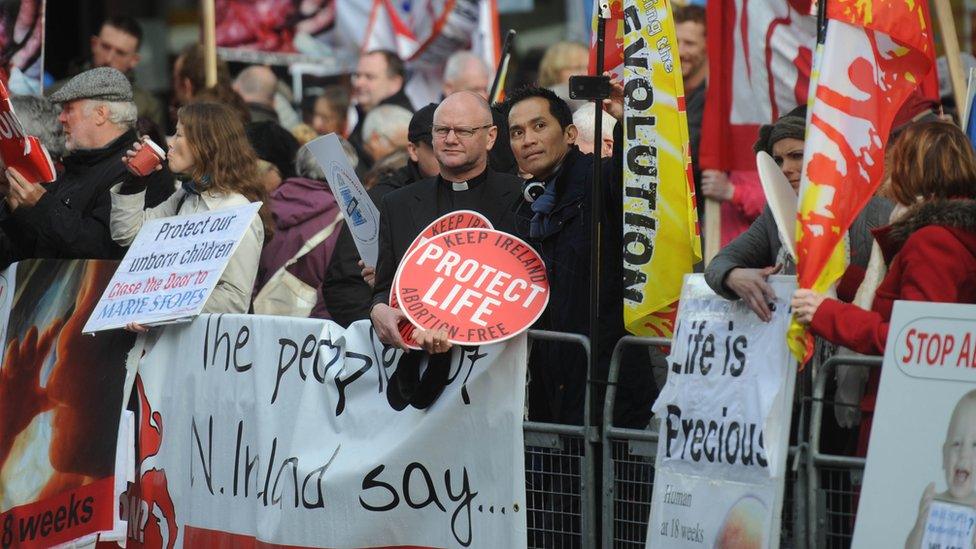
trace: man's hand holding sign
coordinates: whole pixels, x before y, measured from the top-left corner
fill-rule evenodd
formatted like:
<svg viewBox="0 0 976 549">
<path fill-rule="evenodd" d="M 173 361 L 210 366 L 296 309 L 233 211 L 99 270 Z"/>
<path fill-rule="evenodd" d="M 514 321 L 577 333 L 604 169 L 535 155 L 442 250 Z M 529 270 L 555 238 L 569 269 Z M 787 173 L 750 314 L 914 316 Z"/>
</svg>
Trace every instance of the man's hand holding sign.
<svg viewBox="0 0 976 549">
<path fill-rule="evenodd" d="M 46 192 L 42 185 L 29 182 L 15 167 L 9 167 L 6 171 L 6 177 L 8 185 L 7 200 L 9 208 L 13 211 L 21 206 L 34 207 Z"/>
<path fill-rule="evenodd" d="M 477 212 L 466 210 L 459 210 L 440 217 L 427 226 L 416 238 L 410 246 L 404 257 L 409 256 L 413 251 L 438 235 L 448 231 L 466 228 L 481 228 L 494 229 L 489 220 Z M 400 338 L 406 348 L 415 350 L 424 349 L 431 353 L 443 352 L 449 350 L 451 346 L 447 339 L 447 334 L 439 330 L 434 330 L 427 333 L 423 330 L 418 333 L 415 327 L 402 313 L 398 318 L 397 325 Z M 394 309 L 400 309 L 395 290 L 390 296 L 390 307 Z M 394 280 L 394 289 L 398 284 L 400 268 Z"/>
<path fill-rule="evenodd" d="M 446 344 L 486 344 L 506 340 L 529 328 L 542 313 L 549 300 L 549 286 L 545 266 L 536 252 L 528 244 L 513 236 L 496 230 L 475 228 L 454 230 L 438 235 L 411 251 L 402 263 L 395 285 L 395 295 L 405 317 L 422 332 L 416 339 L 428 352 L 444 352 L 450 347 Z"/>
</svg>

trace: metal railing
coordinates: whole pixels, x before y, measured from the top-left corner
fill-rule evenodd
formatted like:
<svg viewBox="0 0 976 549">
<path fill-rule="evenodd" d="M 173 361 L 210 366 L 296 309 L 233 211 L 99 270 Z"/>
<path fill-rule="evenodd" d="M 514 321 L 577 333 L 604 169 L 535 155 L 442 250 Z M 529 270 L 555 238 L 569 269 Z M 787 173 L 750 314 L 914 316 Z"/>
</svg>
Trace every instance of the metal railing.
<svg viewBox="0 0 976 549">
<path fill-rule="evenodd" d="M 598 430 L 590 425 L 591 392 L 588 383 L 584 401 L 584 425 L 568 425 L 528 422 L 524 424 L 526 464 L 526 492 L 528 548 L 596 548 L 597 520 L 595 490 L 596 463 L 594 449 L 599 441 Z M 590 340 L 584 335 L 538 330 L 530 330 L 529 335 L 531 358 L 531 343 L 535 341 L 547 341 L 579 346 L 590 358 Z M 587 359 L 587 380 L 594 369 Z"/>
<path fill-rule="evenodd" d="M 657 449 L 658 435 L 657 430 L 642 430 L 613 427 L 614 408 L 623 353 L 627 347 L 635 346 L 646 347 L 671 345 L 670 339 L 626 336 L 618 341 L 611 356 L 604 407 L 602 437 L 603 465 L 602 470 L 603 490 L 601 496 L 601 516 L 603 528 L 602 547 L 644 547 L 653 489 L 654 464 Z"/>
<path fill-rule="evenodd" d="M 628 336 L 620 339 L 614 350 L 610 364 L 601 440 L 603 457 L 601 507 L 602 534 L 600 547 L 613 548 L 644 547 L 653 492 L 654 468 L 659 434 L 656 420 L 645 430 L 619 428 L 612 425 L 616 392 L 624 349 L 631 346 L 651 347 L 671 345 L 669 339 Z M 789 447 L 785 484 L 781 546 L 802 548 L 806 547 L 810 508 L 807 504 L 807 476 L 804 469 L 808 412 L 803 404 L 807 401 L 810 389 L 810 368 L 798 374 L 794 402 L 796 420 L 794 427 L 796 442 Z"/>
<path fill-rule="evenodd" d="M 529 547 L 560 548 L 641 548 L 645 545 L 654 481 L 654 467 L 659 437 L 655 418 L 646 430 L 613 426 L 614 408 L 625 348 L 670 346 L 668 339 L 627 336 L 618 341 L 611 356 L 601 426 L 561 425 L 525 422 L 527 499 Z M 786 473 L 780 546 L 794 548 L 850 547 L 865 459 L 823 452 L 821 440 L 828 383 L 838 366 L 880 367 L 881 357 L 833 356 L 817 367 L 809 366 L 798 374 L 794 402 L 794 423 Z M 582 335 L 532 331 L 529 338 L 578 345 L 588 351 L 589 341 Z M 586 385 L 585 424 L 590 422 L 591 398 L 591 384 Z M 596 452 L 600 452 L 599 472 Z"/>
<path fill-rule="evenodd" d="M 808 543 L 810 547 L 827 548 L 844 548 L 850 546 L 865 463 L 865 459 L 860 457 L 832 455 L 821 452 L 821 443 L 826 387 L 836 368 L 841 365 L 871 368 L 881 367 L 882 357 L 852 355 L 831 357 L 822 364 L 815 380 L 812 397 L 809 448 L 806 464 L 809 487 L 807 495 L 808 500 Z"/>
</svg>

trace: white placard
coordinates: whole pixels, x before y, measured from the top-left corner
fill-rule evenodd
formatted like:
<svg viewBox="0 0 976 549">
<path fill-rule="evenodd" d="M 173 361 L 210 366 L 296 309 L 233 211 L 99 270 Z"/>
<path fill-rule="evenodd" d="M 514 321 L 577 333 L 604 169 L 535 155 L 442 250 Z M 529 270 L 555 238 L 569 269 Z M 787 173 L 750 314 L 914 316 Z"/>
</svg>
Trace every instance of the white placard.
<svg viewBox="0 0 976 549">
<path fill-rule="evenodd" d="M 765 324 L 740 301 L 728 301 L 713 293 L 701 275 L 687 275 L 681 295 L 666 384 L 653 409 L 661 424 L 647 547 L 778 547 L 785 462 L 787 455 L 791 405 L 796 366 L 786 345 L 790 298 L 795 287 L 795 277 L 776 276 L 768 279 L 776 294 L 772 320 Z"/>
<path fill-rule="evenodd" d="M 972 548 L 976 531 L 976 321 L 976 305 L 895 302 L 891 319 L 871 431 L 863 486 L 860 495 L 852 547 L 897 547 L 935 549 Z"/>
<path fill-rule="evenodd" d="M 797 256 L 794 241 L 795 228 L 797 216 L 798 196 L 781 169 L 770 155 L 764 151 L 759 151 L 756 156 L 757 167 L 762 187 L 773 216 L 781 242 L 795 262 Z"/>
<path fill-rule="evenodd" d="M 192 317 L 199 314 L 260 207 L 260 201 L 232 208 L 154 219 L 144 223 L 83 329 L 87 333 L 124 327 L 131 322 L 149 325 L 171 322 Z"/>
<path fill-rule="evenodd" d="M 378 254 L 379 222 L 379 213 L 356 174 L 344 152 L 338 137 L 333 132 L 312 140 L 306 145 L 324 172 L 328 184 L 340 207 L 360 255 L 366 265 L 375 267 Z"/>
<path fill-rule="evenodd" d="M 455 347 L 439 366 L 429 365 L 427 371 L 445 366 L 443 390 L 431 404 L 405 403 L 397 394 L 406 355 L 379 342 L 368 321 L 355 322 L 346 331 L 331 321 L 247 315 L 203 315 L 190 324 L 167 327 L 140 364 L 137 386 L 141 409 L 140 486 L 130 494 L 129 509 L 149 509 L 150 520 L 130 530 L 130 538 L 152 540 L 159 546 L 194 547 L 413 547 L 515 549 L 526 546 L 526 505 L 522 421 L 526 367 L 526 336 L 503 343 L 476 347 Z"/>
</svg>

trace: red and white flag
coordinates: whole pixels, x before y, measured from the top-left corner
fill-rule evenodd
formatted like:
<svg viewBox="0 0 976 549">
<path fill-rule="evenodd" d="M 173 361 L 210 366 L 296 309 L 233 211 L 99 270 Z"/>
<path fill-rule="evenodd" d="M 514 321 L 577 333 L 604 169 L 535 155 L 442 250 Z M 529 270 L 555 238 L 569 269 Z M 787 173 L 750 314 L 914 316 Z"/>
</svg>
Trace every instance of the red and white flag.
<svg viewBox="0 0 976 549">
<path fill-rule="evenodd" d="M 606 21 L 605 32 L 605 41 L 603 70 L 614 73 L 618 77 L 623 78 L 624 46 L 624 36 L 625 32 L 623 10 L 623 0 L 608 0 L 610 11 L 610 18 Z M 600 11 L 600 0 L 593 0 L 593 14 L 591 34 L 591 42 L 588 72 L 592 75 L 596 75 L 597 59 L 597 28 Z"/>
<path fill-rule="evenodd" d="M 485 62 L 487 66 L 493 69 L 497 67 L 501 57 L 501 34 L 499 24 L 497 0 L 481 0 L 479 4 L 478 30 L 472 38 L 471 50 L 478 54 Z"/>
<path fill-rule="evenodd" d="M 830 0 L 827 5 L 828 28 L 817 72 L 806 137 L 797 226 L 798 284 L 824 293 L 843 273 L 846 267 L 844 237 L 855 218 L 874 194 L 881 181 L 884 169 L 884 155 L 890 131 L 902 105 L 931 72 L 935 62 L 931 23 L 926 2 L 906 2 L 902 0 L 879 0 L 865 4 L 858 0 Z M 795 322 L 790 331 L 790 345 L 795 355 L 808 357 L 812 350 L 812 339 Z"/>
<path fill-rule="evenodd" d="M 457 51 L 470 50 L 484 59 L 490 69 L 496 68 L 500 54 L 497 0 L 415 0 L 411 2 L 396 2 L 392 0 L 372 0 L 372 8 L 363 38 L 361 51 L 380 49 L 395 51 L 413 73 L 404 90 L 416 106 L 440 99 L 443 68 L 448 58 Z M 365 0 L 350 0 L 349 4 Z"/>
<path fill-rule="evenodd" d="M 700 146 L 699 163 L 702 168 L 755 171 L 755 157 L 752 147 L 758 136 L 758 126 L 770 123 L 797 106 L 806 102 L 813 55 L 816 44 L 816 18 L 811 14 L 810 0 L 709 0 L 707 6 L 707 40 L 709 64 L 709 76 Z"/>
<path fill-rule="evenodd" d="M 405 14 L 397 10 L 390 0 L 374 0 L 363 43 L 363 51 L 382 49 L 396 52 L 400 58 L 405 60 L 410 58 L 417 52 L 419 45 L 418 41 L 412 30 L 404 19 Z"/>
</svg>

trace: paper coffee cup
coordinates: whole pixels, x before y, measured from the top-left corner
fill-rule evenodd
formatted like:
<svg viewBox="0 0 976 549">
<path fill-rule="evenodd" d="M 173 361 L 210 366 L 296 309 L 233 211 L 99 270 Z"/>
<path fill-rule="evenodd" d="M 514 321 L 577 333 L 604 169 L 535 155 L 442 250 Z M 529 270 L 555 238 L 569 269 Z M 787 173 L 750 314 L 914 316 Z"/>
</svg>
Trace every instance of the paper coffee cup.
<svg viewBox="0 0 976 549">
<path fill-rule="evenodd" d="M 150 139 L 147 137 L 142 139 L 142 147 L 133 158 L 130 159 L 128 166 L 129 171 L 138 176 L 142 177 L 150 175 L 154 170 L 166 157 L 165 151 Z"/>
</svg>

